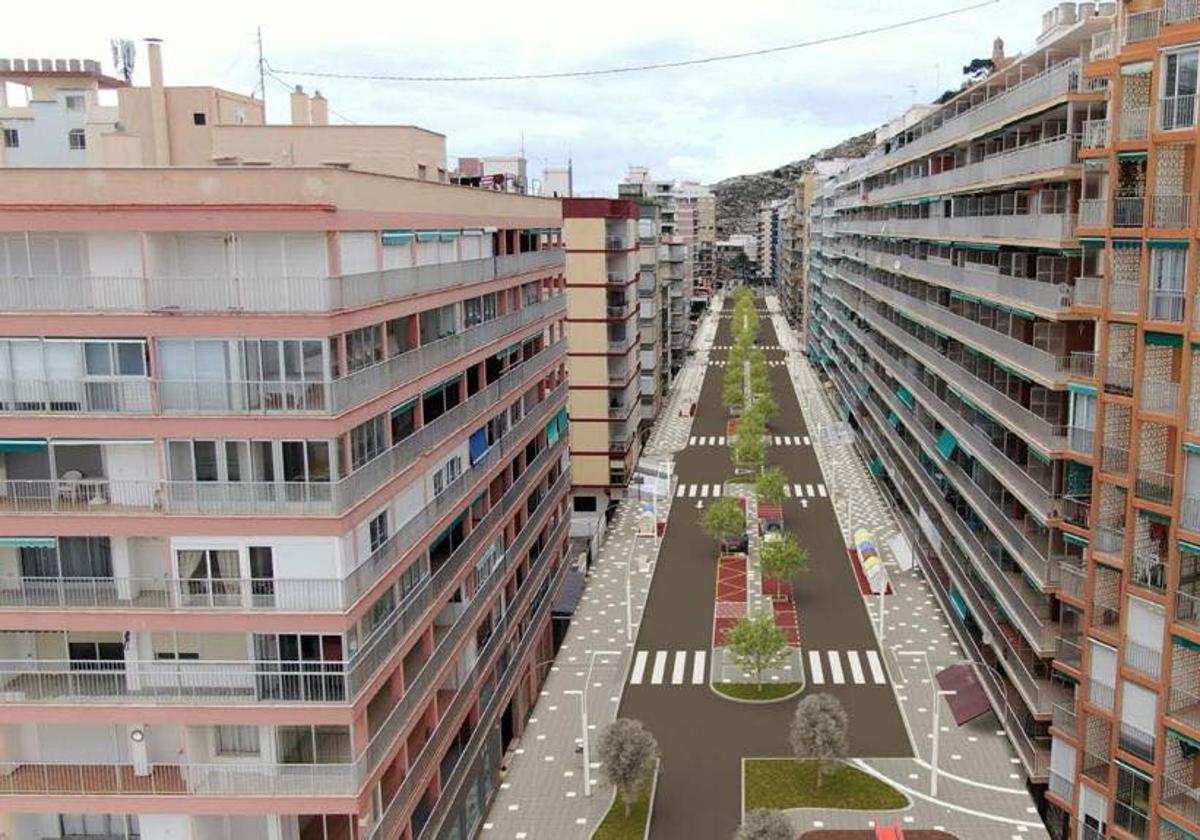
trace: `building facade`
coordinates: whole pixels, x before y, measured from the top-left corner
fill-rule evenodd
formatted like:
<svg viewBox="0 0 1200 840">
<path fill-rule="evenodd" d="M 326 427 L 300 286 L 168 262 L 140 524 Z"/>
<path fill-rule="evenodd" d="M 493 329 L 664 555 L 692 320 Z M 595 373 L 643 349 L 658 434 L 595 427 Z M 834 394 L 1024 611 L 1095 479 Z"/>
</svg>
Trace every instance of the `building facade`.
<svg viewBox="0 0 1200 840">
<path fill-rule="evenodd" d="M 892 499 L 904 533 L 961 640 L 1054 837 L 1192 837 L 1196 831 L 1163 822 L 1152 777 L 1181 754 L 1164 729 L 1168 593 L 1168 536 L 1178 524 L 1181 422 L 1165 418 L 1180 411 L 1181 326 L 1157 323 L 1147 340 L 1135 314 L 1114 330 L 1099 306 L 1107 253 L 1125 270 L 1138 266 L 1135 245 L 1108 241 L 1142 234 L 1086 226 L 1091 203 L 1102 191 L 1100 171 L 1127 167 L 1122 148 L 1093 152 L 1084 149 L 1121 89 L 1112 63 L 1095 72 L 1082 60 L 1123 20 L 1112 3 L 1062 3 L 1045 15 L 1034 49 L 1013 59 L 996 50 L 990 75 L 935 105 L 916 107 L 879 130 L 871 153 L 820 184 L 810 214 L 808 353 L 824 372 L 844 417 L 854 426 L 875 474 Z M 1140 292 L 1150 308 L 1174 298 L 1182 322 L 1183 295 L 1160 294 Z M 1155 364 L 1133 370 L 1135 354 L 1143 349 Z M 1136 394 L 1150 394 L 1150 417 Z M 1186 253 L 1164 243 L 1162 254 Z"/>
<path fill-rule="evenodd" d="M 563 228 L 566 250 L 567 321 L 572 480 L 574 485 L 575 536 L 595 536 L 610 502 L 622 497 L 641 449 L 639 431 L 642 403 L 638 287 L 640 270 L 639 231 L 640 206 L 632 200 L 599 198 L 571 198 L 563 201 Z"/>
<path fill-rule="evenodd" d="M 93 69 L 5 69 L 0 76 L 31 86 L 34 105 L 0 110 L 23 155 L 0 171 L 0 636 L 2 667 L 0 833 L 15 840 L 86 836 L 206 840 L 467 837 L 479 829 L 506 744 L 520 731 L 557 642 L 552 616 L 569 563 L 565 280 L 560 202 L 445 185 L 441 136 L 419 130 L 313 125 L 309 98 L 296 126 L 254 125 L 255 104 L 209 88 L 171 96 L 152 60 L 150 88 L 121 87 L 122 101 L 150 103 L 145 130 L 121 110 L 110 131 L 85 129 L 88 161 L 63 161 L 35 146 L 71 129 L 42 112 L 73 109 L 100 83 Z M 264 132 L 294 142 L 286 160 L 256 150 Z M 245 122 L 225 124 L 222 102 L 245 108 Z"/>
</svg>

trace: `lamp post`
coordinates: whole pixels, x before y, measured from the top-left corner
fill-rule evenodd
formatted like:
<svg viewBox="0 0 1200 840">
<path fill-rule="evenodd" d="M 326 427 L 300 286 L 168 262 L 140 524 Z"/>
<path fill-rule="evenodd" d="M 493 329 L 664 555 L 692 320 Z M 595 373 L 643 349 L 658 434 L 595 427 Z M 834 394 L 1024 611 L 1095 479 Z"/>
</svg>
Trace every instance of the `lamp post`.
<svg viewBox="0 0 1200 840">
<path fill-rule="evenodd" d="M 932 746 L 930 795 L 936 799 L 939 773 L 940 706 L 942 698 L 956 695 L 958 691 L 941 689 L 937 686 L 935 675 L 929 660 L 928 652 L 923 650 L 897 651 L 897 656 L 918 657 L 923 659 L 933 693 L 932 708 Z"/>
<path fill-rule="evenodd" d="M 612 651 L 591 651 L 589 662 L 585 677 L 585 682 L 582 690 L 565 690 L 564 695 L 579 695 L 581 706 L 581 726 L 585 796 L 591 797 L 592 793 L 590 758 L 590 744 L 588 722 L 587 693 L 590 685 L 592 671 L 597 657 L 602 656 L 618 657 L 620 652 Z"/>
</svg>

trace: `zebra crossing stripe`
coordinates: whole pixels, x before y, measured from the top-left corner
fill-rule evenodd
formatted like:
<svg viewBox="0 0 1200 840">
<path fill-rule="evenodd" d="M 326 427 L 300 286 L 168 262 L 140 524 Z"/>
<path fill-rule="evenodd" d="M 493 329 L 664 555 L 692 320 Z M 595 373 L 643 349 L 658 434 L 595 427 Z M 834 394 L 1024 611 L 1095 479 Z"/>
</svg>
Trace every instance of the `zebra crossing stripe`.
<svg viewBox="0 0 1200 840">
<path fill-rule="evenodd" d="M 688 498 L 692 498 L 695 497 L 698 487 L 694 484 L 688 486 Z"/>
<path fill-rule="evenodd" d="M 805 484 L 806 488 L 807 494 L 811 498 L 814 494 L 814 488 L 812 484 Z"/>
<path fill-rule="evenodd" d="M 852 677 L 855 684 L 861 684 L 865 682 L 864 674 L 859 657 L 858 652 L 853 650 L 845 652 L 848 661 Z"/>
<path fill-rule="evenodd" d="M 804 496 L 801 484 L 794 484 L 794 493 L 797 498 L 800 498 Z"/>
<path fill-rule="evenodd" d="M 692 674 L 692 685 L 703 685 L 705 681 L 705 677 L 706 651 L 700 650 L 694 652 Z"/>
<path fill-rule="evenodd" d="M 718 483 L 713 485 L 712 490 L 712 495 L 714 498 L 722 496 L 723 492 L 723 488 L 722 484 Z"/>
<path fill-rule="evenodd" d="M 808 653 L 811 679 L 816 684 L 824 684 L 824 675 L 821 657 L 818 651 L 810 650 Z"/>
<path fill-rule="evenodd" d="M 677 491 L 676 498 L 682 498 L 685 494 L 687 486 L 683 484 L 679 484 Z"/>
<path fill-rule="evenodd" d="M 685 674 L 687 653 L 686 651 L 676 651 L 674 659 L 671 683 L 675 685 L 683 684 Z"/>
<path fill-rule="evenodd" d="M 718 438 L 719 444 L 719 445 L 723 446 L 726 445 L 726 440 L 725 436 L 721 436 Z"/>
<path fill-rule="evenodd" d="M 844 676 L 841 664 L 840 658 L 837 651 L 827 651 L 830 670 L 831 681 L 835 684 L 840 685 L 845 683 Z"/>
<path fill-rule="evenodd" d="M 807 446 L 811 445 L 810 438 L 809 436 L 805 435 L 803 438 L 803 442 L 805 446 Z"/>
<path fill-rule="evenodd" d="M 655 685 L 661 684 L 664 676 L 667 658 L 667 653 L 664 651 L 656 651 L 651 678 L 651 683 Z"/>
<path fill-rule="evenodd" d="M 700 498 L 707 498 L 709 491 L 709 484 L 701 484 L 700 487 Z"/>
<path fill-rule="evenodd" d="M 869 649 L 866 653 L 867 660 L 872 674 L 873 679 L 876 684 L 884 684 L 886 681 L 885 673 L 879 656 L 877 652 Z"/>
<path fill-rule="evenodd" d="M 786 485 L 784 487 L 784 494 L 786 498 L 791 498 L 792 494 L 790 486 Z"/>
<path fill-rule="evenodd" d="M 692 446 L 696 445 L 696 440 L 697 440 L 696 436 L 692 436 L 689 438 L 688 445 Z"/>
<path fill-rule="evenodd" d="M 817 486 L 820 497 L 826 497 L 827 495 L 825 485 L 819 483 Z"/>
<path fill-rule="evenodd" d="M 634 666 L 632 671 L 630 680 L 631 684 L 637 685 L 641 684 L 644 676 L 648 658 L 648 653 L 645 651 L 639 651 L 635 657 Z"/>
<path fill-rule="evenodd" d="M 781 443 L 781 438 L 778 436 L 774 436 L 773 441 L 775 445 L 780 445 Z"/>
</svg>

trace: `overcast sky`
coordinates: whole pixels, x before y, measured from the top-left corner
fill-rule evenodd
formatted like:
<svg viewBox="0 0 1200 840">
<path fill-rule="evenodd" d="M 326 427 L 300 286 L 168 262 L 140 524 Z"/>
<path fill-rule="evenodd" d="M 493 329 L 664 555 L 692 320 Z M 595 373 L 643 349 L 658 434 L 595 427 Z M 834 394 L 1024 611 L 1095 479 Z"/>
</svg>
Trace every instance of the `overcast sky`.
<svg viewBox="0 0 1200 840">
<path fill-rule="evenodd" d="M 523 143 L 533 178 L 546 166 L 574 162 L 578 191 L 610 194 L 630 163 L 649 165 L 656 176 L 712 181 L 785 163 L 872 127 L 915 101 L 927 101 L 961 80 L 961 66 L 974 57 L 989 57 L 994 36 L 1004 37 L 1008 54 L 1031 49 L 1051 0 L 1000 0 L 995 4 L 946 19 L 835 44 L 730 62 L 610 77 L 546 81 L 463 83 L 366 82 L 286 76 L 290 82 L 321 89 L 335 111 L 359 123 L 410 122 L 447 134 L 449 157 L 517 152 Z M 8 10 L 0 39 L 0 57 L 96 57 L 111 71 L 109 37 L 162 37 L 167 84 L 213 84 L 248 94 L 258 85 L 254 28 L 262 25 L 267 59 L 276 68 L 361 73 L 439 75 L 553 72 L 692 58 L 811 40 L 961 7 L 971 0 L 793 0 L 609 0 L 597 3 L 529 1 L 519 4 L 465 0 L 442 4 L 348 0 L 320 4 L 211 0 L 202 3 L 126 0 L 117 4 L 80 3 L 69 9 L 23 2 Z M 287 121 L 287 92 L 282 84 L 267 78 L 268 119 Z M 146 83 L 144 51 L 140 42 L 135 82 Z"/>
</svg>

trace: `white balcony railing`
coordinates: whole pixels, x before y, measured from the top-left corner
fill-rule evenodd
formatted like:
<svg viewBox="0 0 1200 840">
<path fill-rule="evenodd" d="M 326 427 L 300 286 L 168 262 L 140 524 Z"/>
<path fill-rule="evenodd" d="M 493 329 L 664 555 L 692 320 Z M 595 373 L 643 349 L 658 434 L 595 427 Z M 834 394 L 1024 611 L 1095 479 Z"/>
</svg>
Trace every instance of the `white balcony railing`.
<svg viewBox="0 0 1200 840">
<path fill-rule="evenodd" d="M 1196 96 L 1192 94 L 1163 97 L 1159 101 L 1159 128 L 1164 131 L 1188 129 L 1196 126 Z"/>
<path fill-rule="evenodd" d="M 1170 24 L 1179 23 L 1193 20 L 1200 19 L 1200 0 L 1166 0 L 1163 11 L 1163 24 Z"/>
<path fill-rule="evenodd" d="M 1097 120 L 1088 120 L 1083 123 L 1083 132 L 1082 145 L 1086 148 L 1103 148 L 1109 146 L 1109 133 L 1110 123 L 1108 119 L 1099 119 Z"/>
<path fill-rule="evenodd" d="M 1092 34 L 1089 51 L 1089 60 L 1096 61 L 1111 58 L 1114 53 L 1113 45 L 1114 43 L 1113 30 L 1108 30 Z"/>
<path fill-rule="evenodd" d="M 1079 199 L 1079 225 L 1083 227 L 1105 227 L 1107 220 L 1107 200 L 1103 198 L 1095 198 L 1091 199 Z"/>
<path fill-rule="evenodd" d="M 1165 194 L 1156 194 L 1151 197 L 1152 208 L 1151 221 L 1152 226 L 1166 228 L 1183 228 L 1188 226 L 1190 222 L 1190 195 L 1184 194 L 1169 195 Z"/>
<path fill-rule="evenodd" d="M 1161 9 L 1155 8 L 1143 11 L 1127 13 L 1125 19 L 1124 40 L 1126 44 L 1153 39 L 1159 34 L 1161 19 Z"/>
<path fill-rule="evenodd" d="M 1150 378 L 1143 378 L 1141 392 L 1141 406 L 1144 410 L 1170 414 L 1174 414 L 1178 408 L 1180 389 L 1180 383 Z"/>
<path fill-rule="evenodd" d="M 1149 114 L 1150 110 L 1148 106 L 1123 106 L 1119 113 L 1119 136 L 1121 141 L 1137 141 L 1146 140 L 1149 135 Z"/>
</svg>

